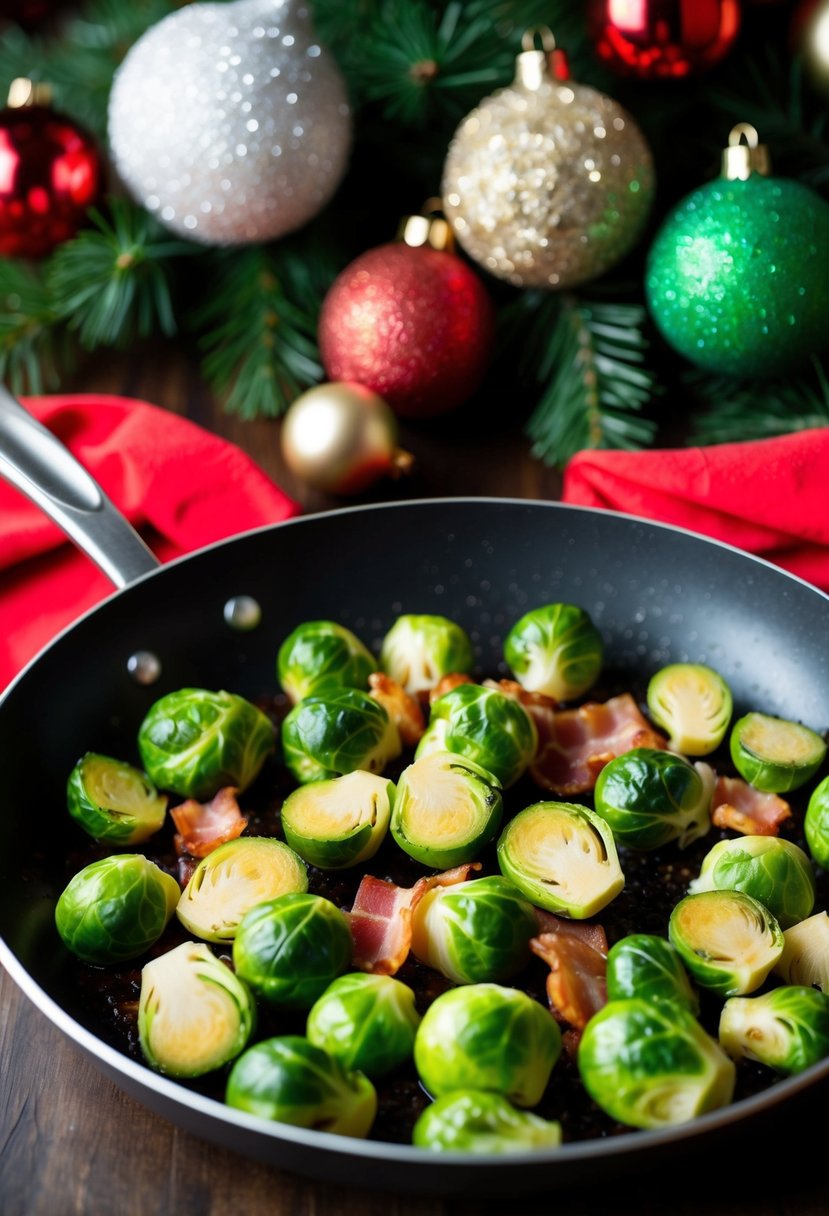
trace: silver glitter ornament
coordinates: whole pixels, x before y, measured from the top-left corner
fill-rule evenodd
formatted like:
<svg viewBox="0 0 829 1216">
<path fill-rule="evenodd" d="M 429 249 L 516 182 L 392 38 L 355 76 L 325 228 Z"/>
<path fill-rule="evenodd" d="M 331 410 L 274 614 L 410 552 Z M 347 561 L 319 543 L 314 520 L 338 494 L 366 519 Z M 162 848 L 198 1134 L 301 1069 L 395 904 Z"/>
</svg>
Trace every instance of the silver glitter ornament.
<svg viewBox="0 0 829 1216">
<path fill-rule="evenodd" d="M 351 120 L 344 83 L 335 62 L 314 38 L 308 7 L 299 0 L 238 0 L 234 3 L 193 3 L 160 21 L 133 46 L 116 75 L 109 106 L 109 134 L 115 168 L 136 199 L 173 231 L 196 241 L 222 245 L 264 241 L 279 237 L 308 222 L 332 196 L 344 173 L 351 142 Z"/>
<path fill-rule="evenodd" d="M 535 31 L 525 34 L 513 84 L 490 95 L 462 121 L 452 140 L 443 170 L 443 209 L 465 251 L 489 272 L 516 285 L 561 289 L 598 277 L 624 256 L 636 241 L 648 216 L 654 189 L 653 161 L 648 145 L 631 116 L 613 99 L 587 86 L 554 77 L 548 64 L 556 46 L 549 30 L 542 29 L 543 50 L 535 49 Z"/>
</svg>

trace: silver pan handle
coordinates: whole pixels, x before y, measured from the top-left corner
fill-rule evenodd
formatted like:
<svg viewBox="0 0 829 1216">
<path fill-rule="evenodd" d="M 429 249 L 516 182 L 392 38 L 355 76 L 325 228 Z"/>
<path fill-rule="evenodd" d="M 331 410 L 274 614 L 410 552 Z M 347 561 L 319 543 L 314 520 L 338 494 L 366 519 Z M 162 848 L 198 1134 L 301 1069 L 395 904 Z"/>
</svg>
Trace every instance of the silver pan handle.
<svg viewBox="0 0 829 1216">
<path fill-rule="evenodd" d="M 38 505 L 107 576 L 117 588 L 125 587 L 160 564 L 139 535 L 103 492 L 91 476 L 50 432 L 29 414 L 7 389 L 0 385 L 0 474 Z"/>
</svg>

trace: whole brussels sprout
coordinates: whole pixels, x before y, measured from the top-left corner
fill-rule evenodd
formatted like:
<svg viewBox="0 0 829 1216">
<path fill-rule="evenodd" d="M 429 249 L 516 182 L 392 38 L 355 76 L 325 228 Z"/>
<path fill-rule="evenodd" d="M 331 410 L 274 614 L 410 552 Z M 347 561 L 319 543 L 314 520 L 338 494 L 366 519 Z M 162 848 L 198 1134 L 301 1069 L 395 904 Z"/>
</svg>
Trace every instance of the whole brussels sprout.
<svg viewBox="0 0 829 1216">
<path fill-rule="evenodd" d="M 430 690 L 446 675 L 453 673 L 470 674 L 474 665 L 474 655 L 471 642 L 464 630 L 456 623 L 443 616 L 426 614 L 399 616 L 381 643 L 380 667 L 412 695 Z"/>
<path fill-rule="evenodd" d="M 719 1023 L 719 1039 L 725 1051 L 736 1060 L 746 1058 L 757 1061 L 787 1075 L 799 1073 L 829 1055 L 829 995 L 808 986 L 783 986 L 756 997 L 734 997 L 725 1002 Z"/>
<path fill-rule="evenodd" d="M 178 903 L 180 889 L 176 880 L 142 855 L 131 853 L 110 856 L 86 866 L 72 878 L 58 899 L 55 912 L 55 922 L 59 935 L 68 949 L 84 962 L 95 964 L 114 963 L 138 957 L 161 936 Z"/>
<path fill-rule="evenodd" d="M 607 958 L 607 994 L 610 1001 L 637 997 L 649 1002 L 665 1002 L 679 1005 L 695 1015 L 699 1012 L 699 1002 L 678 954 L 669 941 L 655 935 L 645 934 L 631 934 L 621 939 L 609 950 Z"/>
<path fill-rule="evenodd" d="M 561 1125 L 541 1118 L 527 1111 L 518 1111 L 501 1095 L 481 1090 L 454 1091 L 439 1098 L 425 1109 L 414 1126 L 412 1142 L 416 1146 L 439 1152 L 461 1152 L 487 1156 L 559 1147 L 561 1140 Z"/>
<path fill-rule="evenodd" d="M 398 730 L 385 709 L 369 695 L 358 690 L 334 688 L 308 698 L 296 705 L 283 721 L 281 733 L 285 763 L 300 784 L 329 779 L 360 769 L 373 773 L 381 772 L 388 762 L 400 754 L 401 744 Z"/>
<path fill-rule="evenodd" d="M 306 1033 L 309 1041 L 337 1058 L 347 1069 L 357 1069 L 373 1079 L 382 1077 L 412 1057 L 415 1034 L 421 1019 L 416 1009 L 414 992 L 407 985 L 392 977 L 359 972 L 343 975 L 333 981 L 317 1000 L 309 1012 Z"/>
<path fill-rule="evenodd" d="M 641 1128 L 654 1128 L 684 1123 L 706 1112 L 727 1105 L 732 1100 L 736 1074 L 735 1067 L 718 1045 L 702 1028 L 691 1013 L 678 1004 L 635 998 L 611 1001 L 590 1019 L 582 1034 L 577 1057 L 580 1076 L 589 1094 L 606 1113 L 625 1125 Z"/>
<path fill-rule="evenodd" d="M 293 703 L 297 703 L 323 688 L 366 688 L 369 675 L 378 669 L 377 662 L 365 645 L 347 628 L 333 621 L 322 620 L 302 623 L 287 637 L 280 647 L 277 661 L 277 675 L 283 689 Z"/>
<path fill-rule="evenodd" d="M 669 936 L 690 974 L 703 987 L 725 997 L 751 992 L 761 985 L 780 958 L 784 943 L 783 934 L 775 918 L 761 903 L 741 891 L 713 890 L 687 896 L 676 905 L 671 914 L 669 925 Z"/>
<path fill-rule="evenodd" d="M 377 1096 L 373 1085 L 361 1072 L 345 1070 L 339 1060 L 300 1036 L 289 1035 L 265 1040 L 248 1049 L 235 1062 L 228 1078 L 225 1101 L 230 1106 L 264 1118 L 315 1130 L 358 1138 L 366 1137 L 371 1127 L 377 1110 Z"/>
<path fill-rule="evenodd" d="M 375 774 L 357 770 L 336 778 L 302 785 L 287 797 L 281 808 L 281 821 L 286 840 L 291 847 L 310 864 L 323 869 L 340 869 L 354 866 L 374 856 L 387 833 L 395 790 L 393 783 Z"/>
<path fill-rule="evenodd" d="M 406 768 L 400 776 L 391 815 L 391 832 L 398 845 L 408 854 L 425 865 L 435 868 L 448 868 L 474 857 L 497 833 L 502 817 L 503 803 L 497 778 L 473 761 L 450 752 L 435 752 L 422 757 Z"/>
<path fill-rule="evenodd" d="M 811 855 L 819 866 L 824 870 L 829 870 L 829 776 L 820 782 L 810 796 L 804 821 L 804 832 Z"/>
<path fill-rule="evenodd" d="M 708 754 L 716 749 L 724 738 L 729 725 L 733 709 L 732 696 L 727 684 L 717 672 L 703 664 L 677 663 L 664 667 L 652 677 L 648 685 L 647 700 L 649 714 L 656 724 L 669 732 L 671 748 L 687 755 L 699 756 Z"/>
<path fill-rule="evenodd" d="M 788 984 L 810 986 L 818 988 L 829 995 L 829 916 L 826 911 L 821 911 L 786 930 L 783 935 L 784 939 L 784 950 L 772 970 Z"/>
<path fill-rule="evenodd" d="M 529 691 L 545 694 L 559 701 L 568 701 L 581 696 L 592 686 L 600 673 L 603 661 L 603 644 L 601 636 L 587 612 L 578 605 L 555 603 L 533 609 L 512 626 L 504 642 L 504 657 L 520 684 Z"/>
<path fill-rule="evenodd" d="M 802 724 L 753 711 L 739 719 L 733 726 L 730 738 L 730 750 L 732 761 L 742 777 L 757 789 L 765 792 L 780 793 L 799 788 L 813 776 L 824 760 L 826 753 L 826 743 L 817 733 Z"/>
<path fill-rule="evenodd" d="M 809 859 L 802 849 L 788 840 L 767 836 L 744 836 L 717 842 L 703 860 L 698 878 L 691 882 L 688 889 L 691 894 L 712 890 L 739 890 L 755 898 L 769 910 L 783 928 L 788 928 L 811 914 L 815 899 L 815 882 Z"/>
<path fill-rule="evenodd" d="M 202 801 L 213 797 L 221 787 L 232 786 L 242 793 L 259 774 L 267 756 L 274 748 L 275 730 L 267 716 L 242 697 L 228 692 L 186 688 L 166 694 L 152 705 L 139 729 L 138 744 L 143 766 L 153 782 L 160 788 Z"/>
<path fill-rule="evenodd" d="M 306 893 L 291 893 L 260 903 L 250 909 L 241 920 L 233 945 L 233 961 L 236 972 L 264 1001 L 287 1008 L 309 1009 L 336 976 L 345 971 L 351 963 L 353 944 L 348 923 L 343 913 L 330 901 L 320 896 Z"/>
<path fill-rule="evenodd" d="M 517 1106 L 532 1107 L 540 1101 L 561 1049 L 561 1035 L 557 1024 L 545 1008 L 522 991 L 489 983 L 452 988 L 438 997 L 427 1010 L 416 1034 L 414 1051 L 415 1065 L 425 1088 L 434 1097 L 457 1090 L 481 1089 L 500 1093 Z"/>
<path fill-rule="evenodd" d="M 474 684 L 464 684 L 453 688 L 435 701 L 431 710 L 430 723 L 415 752 L 416 760 L 437 751 L 447 751 L 462 755 L 493 774 L 505 789 L 517 781 L 535 755 L 537 744 L 536 726 L 526 711 L 516 700 L 497 690 Z"/>
<path fill-rule="evenodd" d="M 412 950 L 417 958 L 457 983 L 465 984 L 504 980 L 516 975 L 530 960 L 529 940 L 538 932 L 533 908 L 511 882 L 501 876 L 490 876 L 430 890 L 414 908 L 412 920 Z"/>
<path fill-rule="evenodd" d="M 159 794 L 146 775 L 127 763 L 92 752 L 85 754 L 73 768 L 67 783 L 67 804 L 70 815 L 94 839 L 118 846 L 142 843 L 162 827 L 166 815 L 167 797 Z"/>
<path fill-rule="evenodd" d="M 202 943 L 187 942 L 152 960 L 142 969 L 138 1016 L 139 1039 L 143 1054 L 149 1064 L 158 1071 L 174 1077 L 195 1077 L 218 1068 L 235 1058 L 246 1045 L 256 1021 L 255 1003 L 246 985 Z"/>
<path fill-rule="evenodd" d="M 681 849 L 710 830 L 710 810 L 713 788 L 713 775 L 707 765 L 693 766 L 675 753 L 649 748 L 637 748 L 622 754 L 609 762 L 600 772 L 595 786 L 595 811 L 611 827 L 616 843 L 638 850 L 650 850 L 676 839 Z"/>
</svg>

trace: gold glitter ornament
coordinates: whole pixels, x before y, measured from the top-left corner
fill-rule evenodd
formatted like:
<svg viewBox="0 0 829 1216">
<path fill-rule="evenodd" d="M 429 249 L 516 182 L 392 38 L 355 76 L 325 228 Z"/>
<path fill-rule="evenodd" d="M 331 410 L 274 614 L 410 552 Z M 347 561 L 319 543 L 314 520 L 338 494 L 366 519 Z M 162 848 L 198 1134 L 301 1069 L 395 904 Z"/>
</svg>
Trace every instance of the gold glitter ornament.
<svg viewBox="0 0 829 1216">
<path fill-rule="evenodd" d="M 548 28 L 525 33 L 513 84 L 490 95 L 462 121 L 452 140 L 445 163 L 442 188 L 444 211 L 465 251 L 489 272 L 518 286 L 562 289 L 599 277 L 621 259 L 635 243 L 648 217 L 654 190 L 653 160 L 647 143 L 632 117 L 612 98 L 566 78 L 566 64 Z M 539 33 L 543 49 L 534 48 Z"/>
</svg>

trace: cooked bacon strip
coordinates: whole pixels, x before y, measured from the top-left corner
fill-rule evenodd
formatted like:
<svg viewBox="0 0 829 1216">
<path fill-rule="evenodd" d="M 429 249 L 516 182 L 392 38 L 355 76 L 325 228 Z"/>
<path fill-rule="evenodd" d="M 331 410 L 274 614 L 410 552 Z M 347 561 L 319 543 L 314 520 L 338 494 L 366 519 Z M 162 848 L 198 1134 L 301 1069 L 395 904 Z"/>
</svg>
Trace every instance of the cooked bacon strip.
<svg viewBox="0 0 829 1216">
<path fill-rule="evenodd" d="M 383 672 L 376 672 L 369 675 L 369 695 L 383 706 L 398 729 L 402 743 L 407 746 L 415 746 L 425 732 L 425 722 L 422 710 L 417 700 L 405 691 L 399 683 Z"/>
<path fill-rule="evenodd" d="M 533 908 L 533 912 L 539 929 L 539 937 L 545 936 L 564 935 L 581 941 L 593 949 L 605 955 L 608 951 L 607 937 L 603 926 L 588 922 L 574 921 L 562 918 L 543 909 Z"/>
<path fill-rule="evenodd" d="M 588 1020 L 607 1003 L 606 966 L 608 945 L 604 930 L 601 926 L 576 924 L 544 913 L 547 928 L 529 943 L 533 952 L 551 967 L 547 981 L 547 994 L 551 1010 L 558 1021 L 567 1023 L 577 1031 L 583 1030 Z"/>
<path fill-rule="evenodd" d="M 471 677 L 462 673 L 451 673 L 442 677 L 440 681 L 431 689 L 428 692 L 428 701 L 431 706 L 437 699 L 454 688 L 460 685 L 473 683 Z"/>
<path fill-rule="evenodd" d="M 712 803 L 712 821 L 716 827 L 731 829 L 746 835 L 760 835 L 779 836 L 779 826 L 793 814 L 789 804 L 775 794 L 760 792 L 740 778 L 728 777 L 717 777 Z"/>
<path fill-rule="evenodd" d="M 247 826 L 247 818 L 241 814 L 237 799 L 238 789 L 233 787 L 221 788 L 211 801 L 203 804 L 191 798 L 170 811 L 177 830 L 174 840 L 176 851 L 180 854 L 186 853 L 199 858 L 205 857 L 220 845 L 239 836 Z"/>
</svg>

